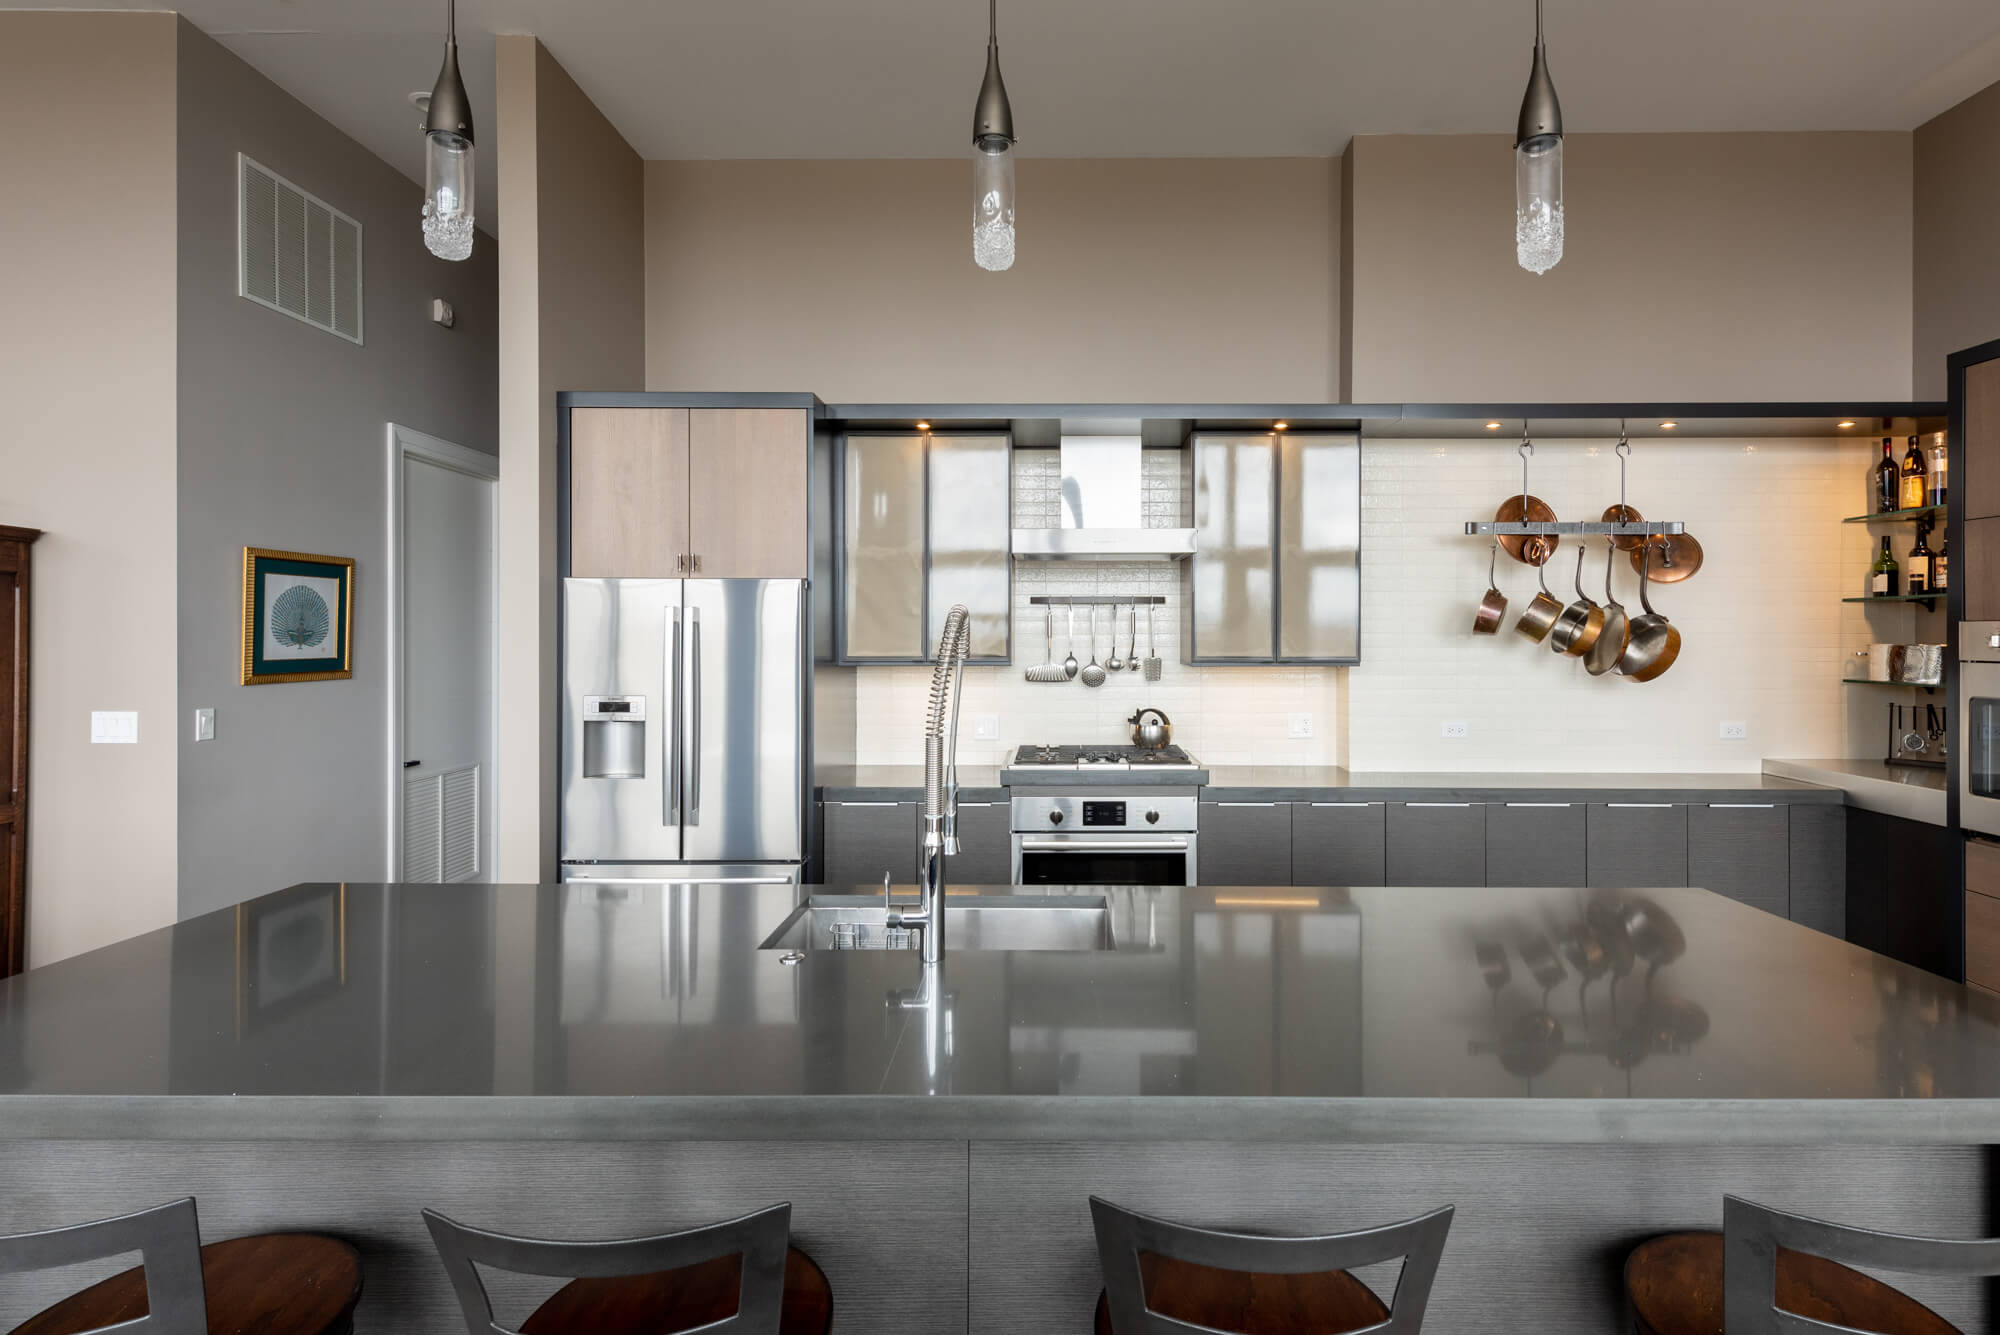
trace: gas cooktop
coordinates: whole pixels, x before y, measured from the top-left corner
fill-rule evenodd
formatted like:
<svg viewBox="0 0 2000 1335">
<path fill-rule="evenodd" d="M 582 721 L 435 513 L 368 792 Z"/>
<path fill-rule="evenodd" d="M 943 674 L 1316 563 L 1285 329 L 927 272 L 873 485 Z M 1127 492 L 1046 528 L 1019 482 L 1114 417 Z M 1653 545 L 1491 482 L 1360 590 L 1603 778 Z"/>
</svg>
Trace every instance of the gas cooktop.
<svg viewBox="0 0 2000 1335">
<path fill-rule="evenodd" d="M 1010 764 L 1015 769 L 1096 771 L 1193 771 L 1199 768 L 1196 761 L 1180 746 L 1149 749 L 1132 746 L 1086 746 L 1022 745 Z"/>
</svg>

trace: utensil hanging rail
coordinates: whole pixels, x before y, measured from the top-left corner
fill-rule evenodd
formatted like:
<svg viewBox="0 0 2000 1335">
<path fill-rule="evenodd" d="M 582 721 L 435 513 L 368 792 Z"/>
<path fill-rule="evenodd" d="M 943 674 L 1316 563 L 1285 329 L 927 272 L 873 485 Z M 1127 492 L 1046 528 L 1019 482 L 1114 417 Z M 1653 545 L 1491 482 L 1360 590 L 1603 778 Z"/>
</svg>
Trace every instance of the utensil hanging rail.
<svg viewBox="0 0 2000 1335">
<path fill-rule="evenodd" d="M 1162 596 L 1139 596 L 1127 595 L 1105 596 L 1074 596 L 1036 595 L 1029 598 L 1029 604 L 1035 606 L 1163 606 L 1167 600 Z"/>
<path fill-rule="evenodd" d="M 1466 521 L 1464 531 L 1467 536 L 1583 536 L 1641 537 L 1677 535 L 1684 532 L 1684 524 L 1679 521 L 1620 523 L 1597 521 L 1488 521 Z"/>
</svg>

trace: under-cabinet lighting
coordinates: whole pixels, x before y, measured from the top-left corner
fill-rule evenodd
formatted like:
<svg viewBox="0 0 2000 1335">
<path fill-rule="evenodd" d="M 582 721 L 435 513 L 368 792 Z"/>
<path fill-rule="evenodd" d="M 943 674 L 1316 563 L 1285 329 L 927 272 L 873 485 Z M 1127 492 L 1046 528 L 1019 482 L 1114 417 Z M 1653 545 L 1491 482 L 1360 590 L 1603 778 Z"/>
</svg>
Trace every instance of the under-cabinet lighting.
<svg viewBox="0 0 2000 1335">
<path fill-rule="evenodd" d="M 1278 421 L 1273 424 L 1273 429 L 1280 432 L 1288 430 L 1288 422 L 1282 421 Z"/>
<path fill-rule="evenodd" d="M 915 428 L 920 431 L 928 432 L 932 430 L 932 425 L 927 421 L 920 421 L 915 424 Z"/>
<path fill-rule="evenodd" d="M 1495 431 L 1501 429 L 1503 423 L 1496 421 L 1489 421 L 1484 428 L 1490 431 Z"/>
<path fill-rule="evenodd" d="M 1212 902 L 1218 906 L 1293 908 L 1316 908 L 1322 906 L 1319 898 L 1217 896 Z"/>
<path fill-rule="evenodd" d="M 1676 429 L 1679 424 L 1675 421 L 1663 421 L 1659 424 L 1661 429 L 1670 431 Z"/>
<path fill-rule="evenodd" d="M 1852 420 L 1844 420 L 1838 423 L 1839 429 L 1850 429 L 1856 426 L 1856 422 Z"/>
</svg>

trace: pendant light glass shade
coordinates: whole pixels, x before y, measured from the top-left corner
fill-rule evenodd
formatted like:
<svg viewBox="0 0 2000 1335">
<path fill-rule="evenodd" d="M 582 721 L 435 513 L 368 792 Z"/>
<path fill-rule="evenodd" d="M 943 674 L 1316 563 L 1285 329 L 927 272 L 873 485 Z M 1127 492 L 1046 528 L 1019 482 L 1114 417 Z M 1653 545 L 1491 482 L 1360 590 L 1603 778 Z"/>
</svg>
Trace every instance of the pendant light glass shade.
<svg viewBox="0 0 2000 1335">
<path fill-rule="evenodd" d="M 989 40 L 987 66 L 975 111 L 972 152 L 973 214 L 973 256 L 979 268 L 999 272 L 1011 268 L 1015 259 L 1015 215 L 1016 203 L 1014 150 L 1015 141 L 1010 105 L 1000 71 L 997 44 L 997 0 L 989 0 Z"/>
<path fill-rule="evenodd" d="M 989 136 L 975 142 L 972 150 L 974 203 L 973 244 L 975 262 L 982 268 L 991 271 L 1003 271 L 1012 267 L 1015 257 L 1015 168 L 1012 142 L 1000 136 Z"/>
<path fill-rule="evenodd" d="M 423 209 L 423 231 L 427 250 L 441 258 L 454 261 L 467 260 L 473 251 L 475 223 L 474 205 L 475 165 L 474 133 L 468 97 L 459 70 L 455 28 L 455 0 L 448 0 L 448 27 L 444 61 L 428 106 L 426 126 L 426 191 Z"/>
<path fill-rule="evenodd" d="M 1564 248 L 1563 139 L 1559 136 L 1541 136 L 1516 147 L 1517 223 L 1517 259 L 1521 267 L 1540 276 L 1562 260 Z"/>
<path fill-rule="evenodd" d="M 1565 229 L 1563 167 L 1564 145 L 1560 105 L 1548 69 L 1542 26 L 1541 0 L 1536 0 L 1536 36 L 1530 80 L 1518 116 L 1516 148 L 1517 226 L 1517 259 L 1521 267 L 1540 276 L 1563 258 Z"/>
</svg>

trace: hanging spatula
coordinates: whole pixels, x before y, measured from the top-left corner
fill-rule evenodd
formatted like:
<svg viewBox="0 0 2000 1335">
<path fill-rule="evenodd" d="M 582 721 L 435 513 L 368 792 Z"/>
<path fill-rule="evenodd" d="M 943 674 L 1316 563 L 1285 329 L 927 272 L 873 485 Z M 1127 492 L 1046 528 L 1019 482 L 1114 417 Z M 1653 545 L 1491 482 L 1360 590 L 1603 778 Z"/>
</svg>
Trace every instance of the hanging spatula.
<svg viewBox="0 0 2000 1335">
<path fill-rule="evenodd" d="M 1153 605 L 1149 603 L 1147 607 L 1147 625 L 1149 648 L 1149 654 L 1144 663 L 1144 679 L 1149 682 L 1161 681 L 1163 666 L 1162 659 L 1158 657 L 1153 618 Z"/>
</svg>

